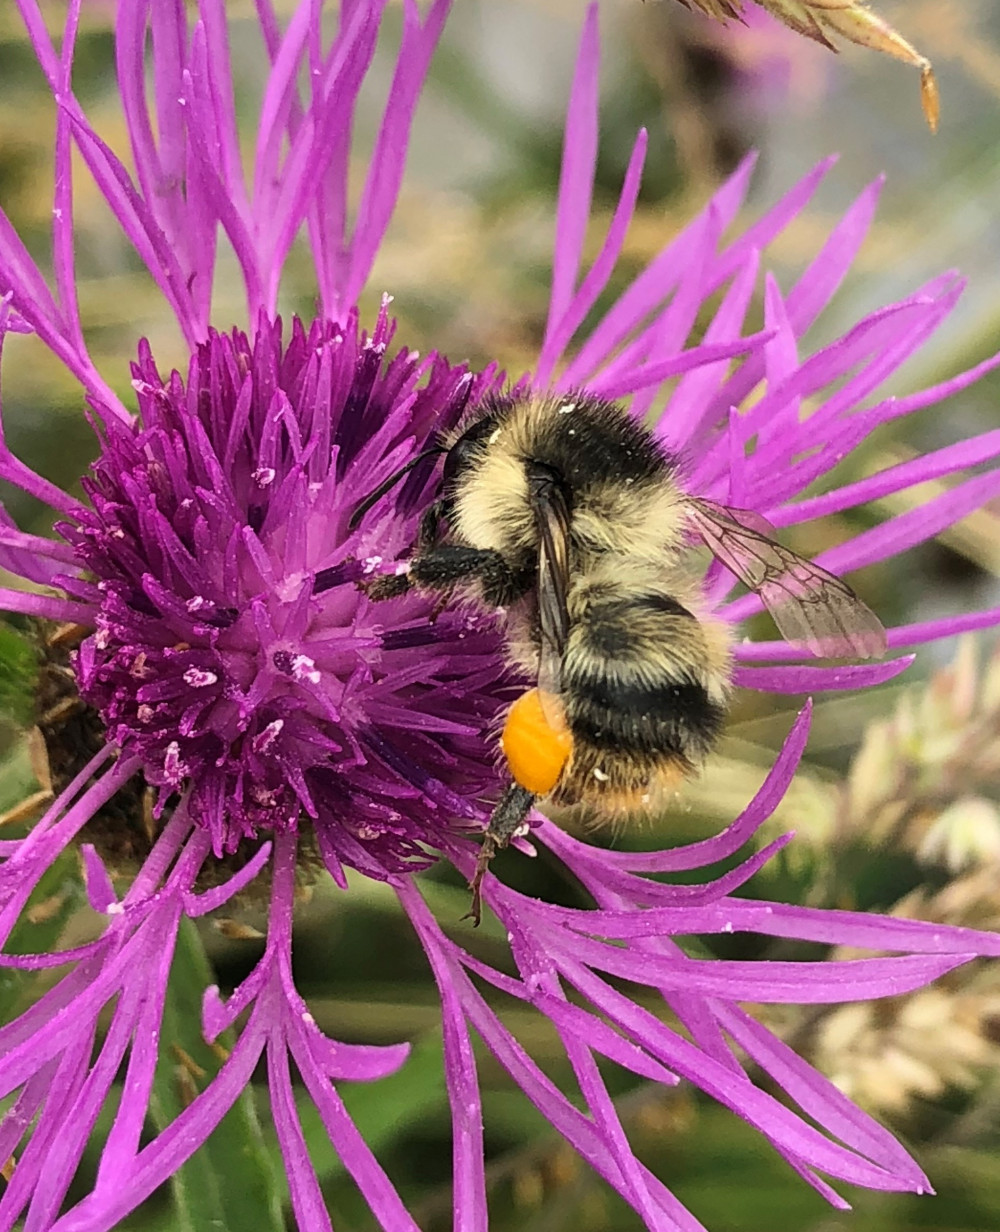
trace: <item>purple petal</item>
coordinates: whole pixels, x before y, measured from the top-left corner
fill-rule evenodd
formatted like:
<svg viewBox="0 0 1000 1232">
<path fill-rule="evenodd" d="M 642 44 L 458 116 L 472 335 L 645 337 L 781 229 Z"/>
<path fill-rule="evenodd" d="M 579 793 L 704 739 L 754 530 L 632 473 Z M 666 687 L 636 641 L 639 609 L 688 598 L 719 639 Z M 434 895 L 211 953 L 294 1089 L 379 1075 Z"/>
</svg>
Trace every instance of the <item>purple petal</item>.
<svg viewBox="0 0 1000 1232">
<path fill-rule="evenodd" d="M 333 1230 L 326 1206 L 306 1144 L 295 1103 L 287 1057 L 284 1047 L 271 1045 L 267 1051 L 269 1092 L 271 1112 L 289 1186 L 292 1208 L 298 1226 L 319 1232 L 325 1229 Z"/>
<path fill-rule="evenodd" d="M 118 905 L 118 897 L 105 866 L 92 844 L 83 844 L 81 850 L 86 890 L 90 905 L 93 910 L 100 913 L 108 913 L 110 909 Z"/>
<path fill-rule="evenodd" d="M 805 694 L 821 691 L 836 691 L 870 687 L 888 681 L 907 669 L 913 662 L 913 655 L 883 663 L 821 667 L 813 665 L 763 668 L 738 666 L 733 673 L 734 683 L 740 686 L 774 693 Z"/>
<path fill-rule="evenodd" d="M 778 511 L 770 520 L 776 526 L 785 526 L 819 518 L 879 499 L 922 483 L 977 465 L 1000 455 L 1000 430 L 994 430 L 885 469 L 870 477 L 834 490 L 822 496 L 802 501 Z"/>
<path fill-rule="evenodd" d="M 975 953 L 837 961 L 812 964 L 797 962 L 726 962 L 718 960 L 684 960 L 679 962 L 643 951 L 640 958 L 620 949 L 578 935 L 567 941 L 564 955 L 593 968 L 638 983 L 733 1001 L 754 1001 L 762 1003 L 817 1004 L 839 1003 L 893 996 L 920 988 L 975 957 Z M 562 941 L 552 941 L 562 952 Z"/>
<path fill-rule="evenodd" d="M 462 1005 L 455 988 L 456 965 L 448 959 L 446 944 L 419 894 L 411 884 L 398 887 L 397 893 L 423 945 L 433 972 L 441 999 L 445 1071 L 452 1116 L 454 1205 L 456 1210 L 462 1212 L 462 1226 L 470 1232 L 487 1232 L 487 1217 L 482 1109 L 474 1057 Z"/>
<path fill-rule="evenodd" d="M 736 1006 L 719 1007 L 720 1021 L 737 1045 L 784 1090 L 789 1093 L 807 1115 L 843 1141 L 851 1142 L 874 1163 L 899 1176 L 908 1178 L 910 1188 L 915 1192 L 930 1191 L 930 1184 L 922 1171 L 892 1135 L 854 1104 L 831 1082 L 798 1056 L 790 1047 Z"/>
<path fill-rule="evenodd" d="M 870 1164 L 854 1152 L 828 1140 L 769 1095 L 755 1088 L 747 1077 L 735 1081 L 732 1069 L 718 1064 L 685 1039 L 677 1035 L 650 1013 L 591 974 L 576 966 L 566 975 L 607 1017 L 669 1067 L 746 1120 L 771 1141 L 781 1153 L 838 1178 L 875 1189 L 904 1190 L 912 1187 L 909 1181 Z M 575 1030 L 587 1031 L 590 1016 L 541 995 L 538 1000 L 544 1003 L 546 1015 L 564 1017 L 573 1014 Z"/>
<path fill-rule="evenodd" d="M 587 7 L 582 29 L 565 125 L 563 149 L 556 214 L 552 281 L 546 337 L 560 323 L 566 314 L 573 298 L 589 221 L 598 142 L 598 76 L 600 57 L 597 4 L 593 3 Z"/>
<path fill-rule="evenodd" d="M 619 257 L 634 211 L 640 185 L 648 141 L 646 129 L 641 129 L 634 144 L 617 204 L 600 252 L 561 316 L 557 320 L 551 305 L 546 330 L 535 371 L 535 383 L 540 387 L 548 387 L 555 366 L 562 357 L 572 338 L 606 286 Z M 553 388 L 560 391 L 565 387 L 558 381 Z"/>
<path fill-rule="evenodd" d="M 563 374 L 562 383 L 566 388 L 585 385 L 589 377 L 602 367 L 635 327 L 660 305 L 672 290 L 685 265 L 681 257 L 703 225 L 699 218 L 680 232 L 621 296 L 584 343 Z M 745 196 L 755 159 L 749 157 L 712 198 L 710 208 L 722 227 L 728 225 L 734 218 Z"/>
<path fill-rule="evenodd" d="M 263 1049 L 264 1039 L 259 1023 L 251 1019 L 216 1077 L 135 1159 L 130 1167 L 127 1186 L 120 1177 L 111 1177 L 53 1224 L 50 1232 L 102 1232 L 119 1222 L 157 1188 L 171 1177 L 216 1126 L 248 1085 Z"/>
<path fill-rule="evenodd" d="M 413 116 L 429 63 L 450 8 L 451 0 L 434 0 L 422 25 L 415 0 L 404 0 L 404 40 L 358 209 L 358 216 L 351 242 L 351 262 L 343 290 L 343 301 L 352 304 L 357 302 L 394 209 L 401 182 Z"/>
<path fill-rule="evenodd" d="M 811 720 L 811 704 L 807 704 L 798 715 L 774 763 L 750 804 L 729 826 L 718 834 L 695 843 L 652 853 L 601 850 L 576 840 L 554 824 L 547 822 L 536 831 L 546 844 L 573 868 L 577 867 L 578 858 L 598 865 L 638 872 L 675 872 L 701 868 L 730 857 L 751 838 L 778 806 L 793 778 L 805 749 Z"/>
</svg>

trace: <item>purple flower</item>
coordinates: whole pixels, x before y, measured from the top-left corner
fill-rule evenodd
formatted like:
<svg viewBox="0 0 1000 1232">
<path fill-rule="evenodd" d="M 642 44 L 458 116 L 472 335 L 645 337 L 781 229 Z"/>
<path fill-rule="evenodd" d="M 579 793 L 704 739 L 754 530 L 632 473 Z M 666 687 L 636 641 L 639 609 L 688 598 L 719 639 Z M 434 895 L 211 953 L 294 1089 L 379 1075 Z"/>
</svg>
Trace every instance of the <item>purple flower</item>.
<svg viewBox="0 0 1000 1232">
<path fill-rule="evenodd" d="M 282 32 L 265 0 L 256 7 L 271 70 L 260 105 L 251 175 L 240 164 L 223 0 L 201 0 L 189 27 L 183 6 L 123 1 L 115 24 L 118 82 L 135 176 L 93 128 L 70 86 L 80 0 L 70 3 L 63 41 L 54 48 L 33 0 L 16 1 L 57 104 L 51 282 L 0 215 L 0 333 L 33 332 L 80 383 L 101 445 L 81 502 L 58 490 L 0 445 L 0 476 L 54 508 L 59 538 L 28 535 L 2 516 L 0 564 L 36 587 L 0 591 L 6 609 L 84 626 L 74 664 L 80 696 L 107 732 L 25 838 L 0 841 L 0 931 L 8 939 L 36 885 L 70 843 L 80 842 L 89 903 L 108 918 L 101 937 L 70 952 L 0 957 L 18 969 L 69 968 L 0 1033 L 0 1096 L 13 1100 L 0 1126 L 0 1160 L 17 1159 L 0 1204 L 0 1229 L 109 1230 L 175 1172 L 220 1122 L 263 1061 L 297 1225 L 331 1227 L 296 1112 L 290 1061 L 379 1226 L 396 1231 L 417 1226 L 344 1108 L 335 1082 L 376 1080 L 404 1064 L 407 1048 L 346 1045 L 323 1036 L 291 980 L 291 917 L 299 856 L 320 861 L 344 890 L 347 867 L 391 886 L 424 946 L 441 994 L 447 1086 L 453 1114 L 455 1227 L 487 1228 L 482 1115 L 470 1026 L 561 1135 L 657 1230 L 702 1226 L 634 1156 L 596 1062 L 602 1056 L 653 1082 L 691 1081 L 745 1119 L 814 1187 L 843 1207 L 823 1176 L 884 1190 L 926 1191 L 923 1173 L 894 1139 L 739 1006 L 742 1001 L 821 1004 L 899 995 L 1000 946 L 996 936 L 894 919 L 741 900 L 733 893 L 790 838 L 785 835 L 714 880 L 675 886 L 645 875 L 692 871 L 735 856 L 774 810 L 800 761 L 810 720 L 803 711 L 759 794 L 721 835 L 654 854 L 606 853 L 539 819 L 531 837 L 557 854 L 594 898 L 594 910 L 552 907 L 487 878 L 484 897 L 508 931 L 516 977 L 487 966 L 439 927 L 412 875 L 443 854 L 468 876 L 479 831 L 501 786 L 490 732 L 511 691 L 493 618 L 412 595 L 375 606 L 356 584 L 406 553 L 437 481 L 418 470 L 352 532 L 347 523 L 358 501 L 505 378 L 495 367 L 476 373 L 396 343 L 387 300 L 366 332 L 355 308 L 396 201 L 415 106 L 449 6 L 436 0 L 423 18 L 408 0 L 392 84 L 352 227 L 345 189 L 353 120 L 386 0 L 344 3 L 333 42 L 323 43 L 319 4 L 302 3 Z M 748 189 L 749 161 L 587 330 L 581 330 L 613 272 L 637 197 L 646 141 L 639 134 L 612 222 L 594 263 L 581 269 L 597 146 L 598 34 L 594 7 L 587 15 L 566 127 L 549 324 L 529 386 L 627 399 L 640 416 L 675 382 L 656 430 L 664 445 L 687 456 L 691 493 L 756 510 L 782 528 L 856 506 L 931 479 L 977 469 L 942 495 L 823 553 L 820 564 L 842 573 L 886 559 L 932 536 L 999 493 L 1000 431 L 956 444 L 819 496 L 801 496 L 879 425 L 941 402 L 998 361 L 904 399 L 876 392 L 948 314 L 962 287 L 950 274 L 862 320 L 842 338 L 800 360 L 800 340 L 843 279 L 873 211 L 878 186 L 865 190 L 790 291 L 760 272 L 761 253 L 804 206 L 829 166 L 820 166 L 740 237 L 723 241 Z M 240 1023 L 222 1070 L 154 1138 L 143 1137 L 172 957 L 183 919 L 214 911 L 260 876 L 270 893 L 265 954 L 228 1000 L 208 988 L 201 1023 L 207 1040 Z M 124 405 L 88 354 L 75 291 L 72 153 L 75 149 L 174 313 L 191 354 L 186 373 L 162 374 L 141 338 L 132 372 L 135 408 Z M 897 676 L 912 656 L 861 666 L 799 665 L 783 641 L 737 645 L 737 683 L 780 694 L 864 687 Z M 739 931 L 895 952 L 895 956 L 822 963 L 742 963 L 688 958 L 678 937 Z M 554 1086 L 496 1016 L 482 982 L 533 1006 L 556 1025 L 587 1111 Z M 137 782 L 153 805 L 137 873 L 120 899 L 102 857 L 115 797 Z M 275 312 L 285 258 L 302 234 L 313 252 L 321 316 L 282 327 Z M 234 251 L 247 293 L 246 331 L 209 325 L 218 234 Z M 90 1193 L 63 1209 L 84 1148 L 116 1081 L 121 1086 Z M 996 609 L 889 630 L 894 651 L 1000 620 Z M 705 593 L 722 617 L 736 623 L 760 609 L 756 597 L 730 598 L 731 578 L 713 567 Z M 616 977 L 650 987 L 684 1026 L 685 1035 L 627 996 Z M 750 1081 L 744 1056 L 787 1093 L 787 1105 Z M 764 330 L 748 334 L 744 318 L 763 284 Z"/>
</svg>

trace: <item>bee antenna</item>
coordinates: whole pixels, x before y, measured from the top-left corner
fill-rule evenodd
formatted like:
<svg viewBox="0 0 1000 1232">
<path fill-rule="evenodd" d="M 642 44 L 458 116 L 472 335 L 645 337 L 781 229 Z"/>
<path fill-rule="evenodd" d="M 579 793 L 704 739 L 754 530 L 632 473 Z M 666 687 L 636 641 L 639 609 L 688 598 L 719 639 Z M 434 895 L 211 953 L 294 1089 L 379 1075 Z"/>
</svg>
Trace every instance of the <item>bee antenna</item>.
<svg viewBox="0 0 1000 1232">
<path fill-rule="evenodd" d="M 353 511 L 348 522 L 348 530 L 352 531 L 356 529 L 362 518 L 376 503 L 408 473 L 424 460 L 428 458 L 447 451 L 445 447 L 440 445 L 435 445 L 421 452 L 376 487 Z"/>
</svg>

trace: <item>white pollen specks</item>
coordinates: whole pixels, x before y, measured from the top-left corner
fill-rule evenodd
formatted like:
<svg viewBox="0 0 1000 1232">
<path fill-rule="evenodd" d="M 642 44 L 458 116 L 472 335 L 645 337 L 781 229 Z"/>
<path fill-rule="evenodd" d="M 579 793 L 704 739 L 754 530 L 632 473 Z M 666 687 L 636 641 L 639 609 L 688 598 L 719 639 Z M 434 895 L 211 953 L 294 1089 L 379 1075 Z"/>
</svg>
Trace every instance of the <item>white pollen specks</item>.
<svg viewBox="0 0 1000 1232">
<path fill-rule="evenodd" d="M 218 682 L 218 675 L 210 670 L 191 667 L 186 670 L 183 677 L 186 683 L 193 688 L 201 688 L 210 686 Z"/>
<path fill-rule="evenodd" d="M 200 595 L 196 595 L 187 600 L 185 606 L 187 611 L 191 614 L 199 611 L 210 602 Z"/>
<path fill-rule="evenodd" d="M 175 787 L 179 786 L 189 769 L 180 756 L 180 750 L 178 741 L 171 741 L 167 747 L 164 759 L 164 774 L 168 784 Z"/>
<path fill-rule="evenodd" d="M 317 668 L 314 660 L 308 656 L 300 654 L 292 658 L 291 673 L 296 680 L 309 682 L 317 685 L 321 679 L 321 673 Z"/>
<path fill-rule="evenodd" d="M 140 703 L 137 707 L 136 715 L 139 722 L 143 724 L 147 724 L 152 721 L 155 712 L 153 707 L 147 703 Z"/>
<path fill-rule="evenodd" d="M 271 467 L 259 467 L 253 473 L 253 479 L 259 488 L 264 489 L 268 487 L 273 483 L 276 476 L 276 470 Z"/>
<path fill-rule="evenodd" d="M 602 769 L 595 766 L 592 772 L 594 778 L 599 782 L 607 782 L 610 776 Z"/>
<path fill-rule="evenodd" d="M 378 555 L 366 557 L 362 563 L 363 571 L 367 576 L 375 571 L 383 561 L 383 557 Z"/>
<path fill-rule="evenodd" d="M 558 414 L 567 414 L 571 413 L 576 409 L 578 404 L 575 401 L 562 404 L 558 409 Z"/>
<path fill-rule="evenodd" d="M 259 754 L 267 753 L 271 748 L 284 727 L 284 719 L 276 719 L 269 723 L 254 738 L 252 743 L 254 751 Z"/>
</svg>

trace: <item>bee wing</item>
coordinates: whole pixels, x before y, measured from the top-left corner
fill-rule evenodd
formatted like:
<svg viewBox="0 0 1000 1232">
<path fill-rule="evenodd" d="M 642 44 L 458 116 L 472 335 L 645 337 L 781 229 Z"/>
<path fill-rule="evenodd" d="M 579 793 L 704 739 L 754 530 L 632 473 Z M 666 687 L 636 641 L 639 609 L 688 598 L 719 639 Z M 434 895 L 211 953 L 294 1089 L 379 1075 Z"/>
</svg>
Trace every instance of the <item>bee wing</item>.
<svg viewBox="0 0 1000 1232">
<path fill-rule="evenodd" d="M 843 580 L 770 538 L 768 521 L 750 511 L 730 509 L 706 500 L 692 499 L 686 504 L 690 525 L 713 553 L 737 578 L 760 597 L 783 637 L 819 657 L 880 657 L 887 649 L 885 630 L 876 616 Z"/>
<path fill-rule="evenodd" d="M 570 515 L 569 506 L 561 486 L 549 470 L 536 464 L 529 468 L 529 499 L 534 514 L 538 538 L 537 604 L 540 635 L 540 654 L 538 684 L 540 699 L 547 721 L 556 731 L 565 728 L 565 715 L 560 701 L 562 660 L 568 635 L 567 593 L 569 578 L 569 549 Z"/>
</svg>

